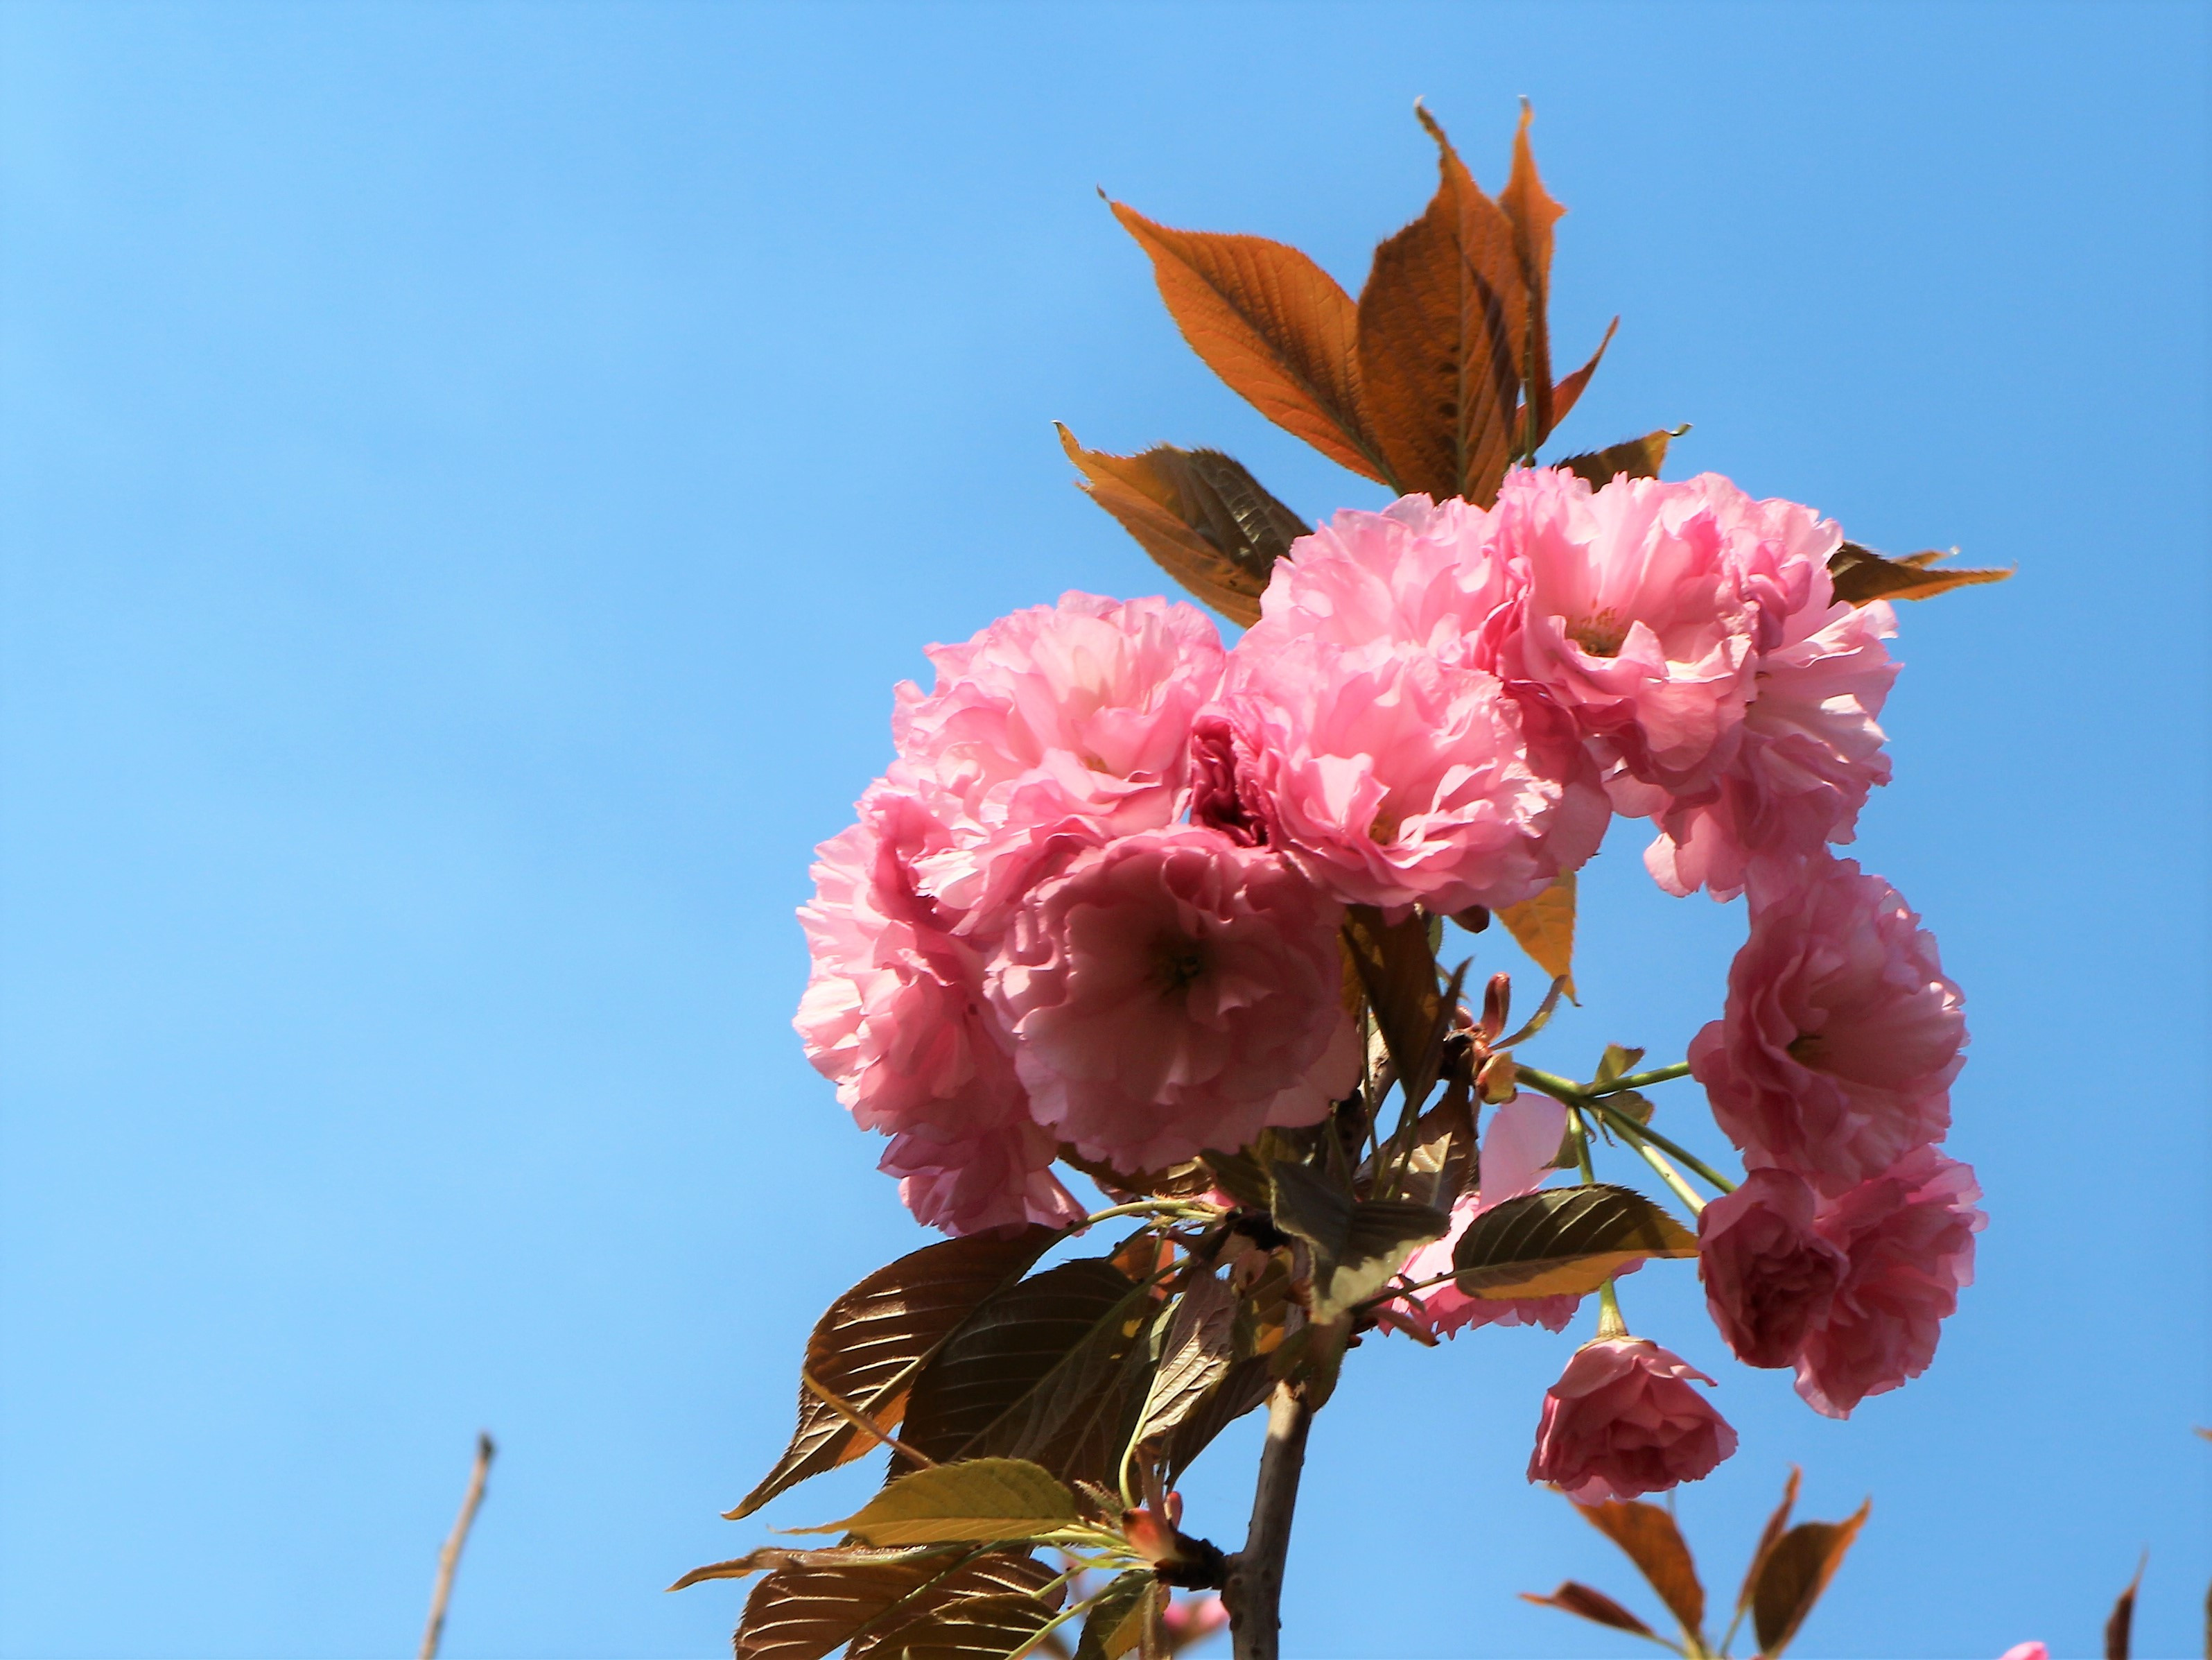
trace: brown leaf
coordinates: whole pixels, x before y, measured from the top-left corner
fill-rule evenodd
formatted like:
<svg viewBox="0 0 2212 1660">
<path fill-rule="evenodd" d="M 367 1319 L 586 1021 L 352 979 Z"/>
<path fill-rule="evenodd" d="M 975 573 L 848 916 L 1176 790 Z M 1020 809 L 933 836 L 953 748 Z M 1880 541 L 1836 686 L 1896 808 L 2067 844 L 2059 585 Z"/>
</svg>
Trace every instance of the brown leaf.
<svg viewBox="0 0 2212 1660">
<path fill-rule="evenodd" d="M 1671 440 L 1690 430 L 1686 423 L 1670 429 L 1662 429 L 1594 452 L 1566 457 L 1554 465 L 1572 472 L 1596 489 L 1601 489 L 1620 475 L 1640 478 L 1657 478 Z"/>
<path fill-rule="evenodd" d="M 1520 376 L 1528 397 L 1528 425 L 1517 446 L 1521 453 L 1532 455 L 1556 423 L 1550 366 L 1547 317 L 1549 270 L 1553 256 L 1553 227 L 1566 210 L 1543 189 L 1528 137 L 1534 110 L 1524 98 L 1516 137 L 1511 172 L 1498 204 L 1512 224 L 1514 249 L 1528 296 L 1525 332 L 1519 364 Z"/>
<path fill-rule="evenodd" d="M 1380 909 L 1364 905 L 1348 907 L 1341 933 L 1376 1018 L 1409 1101 L 1422 1100 L 1436 1076 L 1453 1011 L 1440 990 L 1426 921 L 1416 911 L 1395 924 L 1386 921 Z"/>
<path fill-rule="evenodd" d="M 1209 1191 L 1214 1185 L 1213 1175 L 1201 1160 L 1190 1160 L 1158 1171 L 1125 1172 L 1103 1161 L 1088 1158 L 1071 1146 L 1063 1142 L 1058 1151 L 1059 1159 L 1091 1178 L 1118 1203 L 1131 1201 L 1139 1195 L 1185 1199 Z"/>
<path fill-rule="evenodd" d="M 1601 1592 L 1572 1580 L 1562 1583 L 1549 1596 L 1521 1592 L 1522 1600 L 1540 1605 L 1553 1607 L 1607 1627 L 1658 1640 L 1656 1633 L 1637 1615 Z"/>
<path fill-rule="evenodd" d="M 1159 225 L 1123 204 L 1109 201 L 1113 213 L 1151 257 L 1161 296 L 1192 350 L 1231 387 L 1270 419 L 1351 470 L 1388 484 L 1367 430 L 1355 350 L 1358 313 L 1340 285 L 1305 254 L 1280 243 L 1253 236 L 1183 231 Z"/>
<path fill-rule="evenodd" d="M 1401 1196 L 1449 1212 L 1461 1194 L 1475 1185 L 1477 1142 L 1468 1082 L 1462 1073 L 1450 1079 L 1443 1097 L 1416 1122 Z"/>
<path fill-rule="evenodd" d="M 1567 996 L 1575 997 L 1571 970 L 1576 919 L 1577 881 L 1574 872 L 1562 875 L 1534 898 L 1500 909 L 1496 914 L 1529 958 L 1553 979 L 1565 978 Z"/>
<path fill-rule="evenodd" d="M 1397 489 L 1440 500 L 1457 496 L 1487 507 L 1516 452 L 1512 421 L 1519 393 L 1528 298 L 1511 218 L 1478 187 L 1438 124 L 1417 104 L 1416 113 L 1439 148 L 1439 187 L 1422 216 L 1380 244 L 1358 304 L 1358 361 L 1368 423 Z"/>
<path fill-rule="evenodd" d="M 856 1654 L 896 1655 L 898 1660 L 1003 1660 L 1031 1643 L 1052 1620 L 1052 1609 L 1034 1596 L 1016 1593 L 969 1597 L 941 1605 L 919 1619 L 902 1625 L 896 1634 L 895 1645 L 869 1646 Z"/>
<path fill-rule="evenodd" d="M 1458 1288 L 1470 1295 L 1492 1300 L 1590 1293 L 1631 1263 L 1650 1258 L 1688 1258 L 1697 1256 L 1697 1239 L 1671 1216 L 1633 1189 L 1597 1183 L 1540 1190 L 1504 1201 L 1478 1215 L 1454 1246 L 1453 1259 Z"/>
<path fill-rule="evenodd" d="M 1553 431 L 1565 420 L 1596 370 L 1619 325 L 1620 319 L 1616 315 L 1609 324 L 1599 346 L 1586 363 L 1555 385 L 1553 391 L 1551 419 Z"/>
<path fill-rule="evenodd" d="M 1753 1628 L 1765 1660 L 1777 1660 L 1797 1633 L 1841 1563 L 1870 1511 L 1870 1499 L 1850 1517 L 1838 1523 L 1809 1523 L 1791 1529 L 1776 1542 L 1763 1562 L 1753 1600 Z"/>
<path fill-rule="evenodd" d="M 1860 544 L 1846 541 L 1828 561 L 1836 598 L 1858 606 L 1877 599 L 1922 599 L 1957 587 L 2000 581 L 2014 574 L 2012 569 L 1964 569 L 1938 570 L 1929 568 L 1947 554 L 1931 550 L 1893 561 Z"/>
<path fill-rule="evenodd" d="M 899 1405 L 928 1359 L 986 1298 L 1017 1280 L 1062 1233 L 1040 1225 L 1005 1239 L 979 1234 L 928 1245 L 875 1272 L 837 1299 L 818 1321 L 809 1340 L 803 1370 L 885 1428 L 898 1421 Z M 813 1393 L 801 1386 L 797 1427 L 785 1453 L 768 1475 L 726 1517 L 740 1519 L 798 1483 L 872 1450 L 876 1444 Z"/>
<path fill-rule="evenodd" d="M 1241 465 L 1217 452 L 1158 446 L 1131 457 L 1083 449 L 1065 425 L 1055 423 L 1066 453 L 1085 477 L 1080 487 L 1118 520 L 1164 569 L 1192 594 L 1244 627 L 1256 622 L 1272 565 L 1309 526 L 1258 483 Z"/>
<path fill-rule="evenodd" d="M 790 1567 L 809 1567 L 854 1563 L 898 1563 L 935 1555 L 942 1565 L 943 1553 L 932 1547 L 879 1548 L 848 1546 L 811 1549 L 770 1547 L 757 1548 L 738 1558 L 705 1566 L 688 1572 L 666 1589 L 672 1592 L 711 1580 L 743 1578 L 757 1572 L 770 1572 Z"/>
<path fill-rule="evenodd" d="M 2147 1560 L 2147 1552 L 2130 1582 L 2117 1600 L 2104 1629 L 2104 1653 L 2106 1660 L 2130 1660 L 2132 1619 L 2137 1594 Z"/>
<path fill-rule="evenodd" d="M 1705 1596 L 1688 1547 L 1668 1512 L 1660 1507 L 1635 1501 L 1577 1505 L 1582 1515 L 1626 1553 L 1688 1635 L 1701 1638 Z"/>
<path fill-rule="evenodd" d="M 1238 1359 L 1220 1381 L 1213 1385 L 1170 1435 L 1163 1463 L 1163 1478 L 1171 1484 L 1226 1426 L 1265 1403 L 1273 1383 L 1267 1354 L 1261 1353 Z"/>
<path fill-rule="evenodd" d="M 1232 1329 L 1237 1300 L 1221 1280 L 1210 1274 L 1194 1273 L 1188 1277 L 1163 1336 L 1158 1364 L 1152 1379 L 1133 1440 L 1141 1444 L 1165 1436 L 1195 1410 L 1206 1393 L 1225 1376 L 1233 1360 Z"/>
<path fill-rule="evenodd" d="M 1802 1470 L 1793 1465 L 1781 1503 L 1769 1518 L 1756 1545 L 1741 1587 L 1735 1611 L 1737 1620 L 1749 1608 L 1761 1570 L 1774 1546 L 1787 1528 L 1799 1491 Z"/>
<path fill-rule="evenodd" d="M 890 1633 L 894 1621 L 903 1623 L 949 1600 L 1011 1590 L 1031 1594 L 1053 1577 L 1048 1569 L 1022 1554 L 963 1553 L 899 1562 L 851 1560 L 795 1566 L 773 1572 L 750 1595 L 734 1642 L 736 1660 L 817 1660 L 856 1639 Z"/>
</svg>

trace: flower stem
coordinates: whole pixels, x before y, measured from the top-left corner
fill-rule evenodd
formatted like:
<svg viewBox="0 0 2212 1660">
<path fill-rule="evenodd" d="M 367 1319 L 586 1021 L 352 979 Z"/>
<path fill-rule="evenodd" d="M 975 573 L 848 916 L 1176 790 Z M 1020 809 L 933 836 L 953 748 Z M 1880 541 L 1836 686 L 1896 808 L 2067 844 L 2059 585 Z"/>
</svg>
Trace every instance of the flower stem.
<svg viewBox="0 0 2212 1660">
<path fill-rule="evenodd" d="M 1621 1134 L 1685 1205 L 1693 1217 L 1701 1214 L 1705 1202 L 1661 1153 L 1640 1132 L 1640 1127 L 1632 1128 L 1622 1119 L 1626 1116 L 1607 1113 L 1607 1122 Z"/>
<path fill-rule="evenodd" d="M 1738 1183 L 1724 1177 L 1672 1140 L 1639 1122 L 1620 1110 L 1601 1100 L 1591 1104 L 1603 1114 L 1608 1124 L 1634 1141 L 1647 1143 L 1674 1158 L 1723 1194 L 1733 1192 Z"/>
<path fill-rule="evenodd" d="M 1686 1061 L 1580 1086 L 1582 1092 L 1594 1099 L 1650 1086 L 1688 1076 L 1690 1069 Z"/>
</svg>

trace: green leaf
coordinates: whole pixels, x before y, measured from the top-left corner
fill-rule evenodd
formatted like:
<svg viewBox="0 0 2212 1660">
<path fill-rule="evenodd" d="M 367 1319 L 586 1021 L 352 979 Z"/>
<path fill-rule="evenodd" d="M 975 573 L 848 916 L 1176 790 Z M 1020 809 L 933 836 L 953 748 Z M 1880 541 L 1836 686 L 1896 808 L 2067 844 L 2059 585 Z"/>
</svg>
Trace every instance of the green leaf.
<svg viewBox="0 0 2212 1660">
<path fill-rule="evenodd" d="M 861 1645 L 944 1601 L 1006 1590 L 1033 1592 L 1054 1577 L 1048 1569 L 1026 1556 L 1002 1553 L 942 1552 L 921 1560 L 872 1560 L 872 1553 L 853 1551 L 807 1553 L 811 1560 L 775 1572 L 753 1590 L 734 1639 L 735 1660 L 817 1660 L 851 1643 Z M 870 1649 L 856 1645 L 854 1660 Z"/>
<path fill-rule="evenodd" d="M 915 1385 L 901 1438 L 926 1456 L 945 1462 L 990 1456 L 1031 1458 L 1068 1477 L 1115 1482 L 1120 1454 L 1146 1386 L 1139 1341 L 1156 1307 L 1152 1289 L 1099 1259 L 1084 1259 L 1054 1267 L 996 1295 L 931 1359 Z"/>
<path fill-rule="evenodd" d="M 1056 427 L 1067 456 L 1085 476 L 1080 488 L 1126 528 L 1153 559 L 1190 593 L 1242 626 L 1255 623 L 1273 562 L 1310 528 L 1232 459 L 1211 449 L 1187 450 L 1163 444 L 1127 457 L 1082 448 L 1065 425 Z"/>
<path fill-rule="evenodd" d="M 1635 1501 L 1608 1501 L 1591 1505 L 1576 1505 L 1579 1513 L 1626 1553 L 1688 1636 L 1698 1639 L 1701 1647 L 1705 1594 L 1687 1545 L 1668 1510 Z"/>
<path fill-rule="evenodd" d="M 1752 1606 L 1753 1627 L 1765 1660 L 1778 1660 L 1824 1591 L 1870 1512 L 1870 1500 L 1844 1523 L 1806 1523 L 1787 1531 L 1770 1551 L 1761 1566 Z"/>
<path fill-rule="evenodd" d="M 875 1272 L 836 1299 L 817 1323 L 807 1345 L 804 1370 L 886 1429 L 896 1425 L 908 1391 L 930 1357 L 987 1298 L 1018 1280 L 1051 1244 L 1066 1236 L 1057 1230 L 1036 1225 L 1007 1238 L 975 1235 L 928 1245 Z M 872 1450 L 876 1444 L 802 1385 L 796 1429 L 786 1452 L 760 1484 L 726 1517 L 738 1520 L 801 1481 Z"/>
<path fill-rule="evenodd" d="M 1074 1660 L 1115 1660 L 1139 1645 L 1152 1596 L 1159 1584 L 1150 1570 L 1133 1570 L 1118 1576 L 1100 1594 L 1085 1620 Z"/>
<path fill-rule="evenodd" d="M 1657 478 L 1671 441 L 1691 430 L 1686 423 L 1674 429 L 1659 430 L 1593 452 L 1570 456 L 1551 465 L 1572 472 L 1596 489 L 1601 489 L 1622 474 L 1632 478 Z"/>
<path fill-rule="evenodd" d="M 1607 1183 L 1543 1190 L 1504 1201 L 1477 1216 L 1455 1249 L 1454 1265 L 1460 1289 L 1486 1299 L 1588 1294 L 1631 1262 L 1653 1257 L 1694 1257 L 1698 1248 L 1694 1236 L 1640 1194 Z"/>
<path fill-rule="evenodd" d="M 1225 1375 L 1233 1359 L 1232 1332 L 1237 1299 L 1225 1285 L 1212 1274 L 1194 1273 L 1186 1284 L 1165 1325 L 1160 1353 L 1132 1439 L 1135 1444 L 1149 1444 L 1165 1435 L 1191 1414 L 1208 1390 Z"/>
<path fill-rule="evenodd" d="M 1607 1084 L 1631 1073 L 1646 1053 L 1645 1049 L 1628 1047 L 1612 1043 L 1605 1049 L 1596 1068 L 1595 1081 L 1601 1085 Z"/>
<path fill-rule="evenodd" d="M 841 1522 L 794 1531 L 805 1533 L 846 1532 L 868 1544 L 880 1547 L 950 1543 L 989 1543 L 1026 1540 L 1054 1533 L 1080 1519 L 1075 1493 L 1042 1467 L 1018 1458 L 982 1458 L 916 1470 L 894 1480 L 859 1511 Z"/>
<path fill-rule="evenodd" d="M 1828 562 L 1836 599 L 1859 606 L 1878 599 L 1923 599 L 1957 587 L 2004 581 L 2014 573 L 2009 569 L 1962 569 L 1938 571 L 1930 568 L 1947 555 L 1941 550 L 1926 550 L 1893 561 L 1863 545 L 1845 541 Z"/>
<path fill-rule="evenodd" d="M 1268 1166 L 1274 1193 L 1273 1216 L 1278 1227 L 1310 1244 L 1315 1262 L 1312 1316 L 1316 1324 L 1327 1324 L 1382 1288 L 1417 1246 L 1442 1237 L 1451 1225 L 1448 1214 L 1431 1207 L 1402 1200 L 1356 1200 L 1305 1165 L 1276 1163 Z"/>
<path fill-rule="evenodd" d="M 1563 1582 L 1549 1596 L 1521 1592 L 1522 1599 L 1534 1604 L 1556 1608 L 1604 1626 L 1658 1640 L 1656 1633 L 1637 1615 L 1605 1594 L 1574 1581 Z"/>
<path fill-rule="evenodd" d="M 771 1572 L 790 1568 L 819 1566 L 858 1562 L 892 1563 L 913 1560 L 935 1554 L 931 1547 L 882 1549 L 848 1547 L 798 1550 L 773 1547 L 757 1548 L 738 1558 L 708 1565 L 688 1572 L 666 1589 L 674 1592 L 706 1581 L 742 1578 L 757 1572 Z"/>
</svg>

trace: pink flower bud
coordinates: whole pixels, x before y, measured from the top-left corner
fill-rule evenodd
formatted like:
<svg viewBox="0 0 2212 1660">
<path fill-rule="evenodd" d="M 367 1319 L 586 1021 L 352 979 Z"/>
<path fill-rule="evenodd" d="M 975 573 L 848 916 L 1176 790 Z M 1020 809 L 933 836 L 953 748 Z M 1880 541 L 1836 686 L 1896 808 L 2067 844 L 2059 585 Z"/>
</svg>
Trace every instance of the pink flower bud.
<svg viewBox="0 0 2212 1660">
<path fill-rule="evenodd" d="M 1547 1395 L 1528 1472 L 1529 1481 L 1552 1483 L 1583 1504 L 1628 1499 L 1702 1478 L 1735 1451 L 1737 1435 L 1691 1383 L 1713 1381 L 1668 1351 L 1646 1340 L 1624 1337 L 1596 1340 L 1578 1349 Z"/>
</svg>

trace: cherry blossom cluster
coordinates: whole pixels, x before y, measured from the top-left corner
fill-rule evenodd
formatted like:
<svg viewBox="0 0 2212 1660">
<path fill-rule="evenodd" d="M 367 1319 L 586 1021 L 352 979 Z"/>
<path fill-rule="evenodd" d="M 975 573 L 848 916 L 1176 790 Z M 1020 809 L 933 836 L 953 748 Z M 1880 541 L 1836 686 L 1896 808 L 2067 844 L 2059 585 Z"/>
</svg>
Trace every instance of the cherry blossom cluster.
<svg viewBox="0 0 2212 1660">
<path fill-rule="evenodd" d="M 1190 605 L 1071 594 L 932 652 L 936 685 L 898 689 L 893 763 L 858 803 L 858 823 L 821 847 L 805 924 L 814 971 L 795 1024 L 856 1122 L 890 1138 L 882 1163 L 917 1219 L 956 1234 L 1085 1214 L 1051 1168 L 1066 1156 L 1134 1177 L 1322 1118 L 1358 1085 L 1364 1050 L 1342 1003 L 1339 932 L 1347 904 L 1446 916 L 1528 901 L 1591 857 L 1614 816 L 1650 820 L 1649 871 L 1672 894 L 1748 895 L 1749 938 L 1730 971 L 1724 1015 L 1698 1035 L 1689 1058 L 1748 1175 L 1700 1219 L 1701 1272 L 1720 1331 L 1747 1365 L 1793 1368 L 1807 1401 L 1832 1416 L 1923 1370 L 1972 1262 L 1972 1173 L 1939 1152 L 1965 1036 L 1960 1000 L 1917 920 L 1888 885 L 1832 854 L 1889 769 L 1877 717 L 1895 673 L 1889 605 L 1838 602 L 1828 571 L 1840 532 L 1807 507 L 1753 499 L 1717 474 L 1675 483 L 1622 477 L 1599 489 L 1564 470 L 1511 473 L 1492 508 L 1409 496 L 1379 513 L 1343 511 L 1276 562 L 1258 621 L 1231 650 Z M 1650 1492 L 1710 1471 L 1735 1439 L 1691 1381 L 1711 1381 L 1650 1341 L 1610 1335 L 1579 1351 L 1547 1402 L 1532 1474 L 1590 1499 Z M 1477 1299 L 1447 1280 L 1454 1243 L 1481 1211 L 1540 1186 L 1557 1163 L 1566 1108 L 1526 1094 L 1498 1107 L 1480 1137 L 1480 1181 L 1454 1207 L 1452 1232 L 1406 1264 L 1411 1324 L 1438 1336 L 1485 1323 L 1565 1325 L 1577 1298 Z"/>
</svg>

